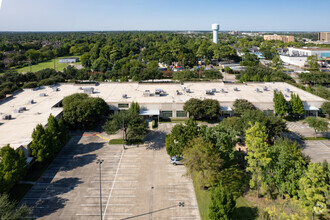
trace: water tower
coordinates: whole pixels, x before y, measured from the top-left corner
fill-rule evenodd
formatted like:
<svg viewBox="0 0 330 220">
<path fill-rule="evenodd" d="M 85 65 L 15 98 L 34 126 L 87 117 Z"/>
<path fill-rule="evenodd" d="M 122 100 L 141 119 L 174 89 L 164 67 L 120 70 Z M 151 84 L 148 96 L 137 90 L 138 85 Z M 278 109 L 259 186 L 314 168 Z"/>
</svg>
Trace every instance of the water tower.
<svg viewBox="0 0 330 220">
<path fill-rule="evenodd" d="M 219 25 L 217 24 L 212 24 L 213 36 L 213 42 L 217 44 L 218 44 L 218 37 Z"/>
</svg>

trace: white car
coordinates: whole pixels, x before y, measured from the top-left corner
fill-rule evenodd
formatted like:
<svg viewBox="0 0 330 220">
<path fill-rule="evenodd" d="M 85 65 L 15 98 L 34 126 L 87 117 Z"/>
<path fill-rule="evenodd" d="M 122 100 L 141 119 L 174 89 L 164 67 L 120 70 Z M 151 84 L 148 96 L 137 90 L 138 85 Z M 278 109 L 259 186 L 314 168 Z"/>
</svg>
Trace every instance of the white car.
<svg viewBox="0 0 330 220">
<path fill-rule="evenodd" d="M 180 157 L 172 156 L 171 160 L 171 164 L 176 165 L 183 165 L 183 157 Z"/>
</svg>

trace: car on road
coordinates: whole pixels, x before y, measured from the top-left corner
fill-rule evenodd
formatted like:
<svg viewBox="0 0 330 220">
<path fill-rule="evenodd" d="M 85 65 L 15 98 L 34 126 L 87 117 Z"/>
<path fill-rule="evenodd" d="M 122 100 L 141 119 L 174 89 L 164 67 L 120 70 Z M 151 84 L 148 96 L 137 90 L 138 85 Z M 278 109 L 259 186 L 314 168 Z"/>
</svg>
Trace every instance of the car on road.
<svg viewBox="0 0 330 220">
<path fill-rule="evenodd" d="M 183 165 L 183 157 L 172 156 L 171 159 L 171 164 L 176 165 Z"/>
</svg>

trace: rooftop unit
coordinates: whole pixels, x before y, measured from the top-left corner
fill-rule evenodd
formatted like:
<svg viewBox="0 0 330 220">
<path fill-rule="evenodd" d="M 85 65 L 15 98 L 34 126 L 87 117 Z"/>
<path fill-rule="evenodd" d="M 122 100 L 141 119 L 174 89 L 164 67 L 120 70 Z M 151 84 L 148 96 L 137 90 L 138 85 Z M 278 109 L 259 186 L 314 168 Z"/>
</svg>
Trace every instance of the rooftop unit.
<svg viewBox="0 0 330 220">
<path fill-rule="evenodd" d="M 46 93 L 40 93 L 39 96 L 42 97 L 46 97 L 47 96 Z"/>
<path fill-rule="evenodd" d="M 212 88 L 211 90 L 214 94 L 216 92 L 216 88 Z"/>
<path fill-rule="evenodd" d="M 160 95 L 167 93 L 162 89 L 156 89 L 155 92 L 155 96 L 162 96 Z"/>
<path fill-rule="evenodd" d="M 9 115 L 6 114 L 2 116 L 2 120 L 9 120 L 13 117 L 10 115 Z"/>
<path fill-rule="evenodd" d="M 150 90 L 145 90 L 143 94 L 144 97 L 149 97 L 150 95 Z"/>
<path fill-rule="evenodd" d="M 285 91 L 287 92 L 291 92 L 289 88 L 286 88 Z"/>
<path fill-rule="evenodd" d="M 88 88 L 83 88 L 84 93 L 89 94 L 93 94 L 94 92 L 94 88 L 92 87 L 86 87 Z"/>
<path fill-rule="evenodd" d="M 261 92 L 259 88 L 256 88 L 255 90 L 257 93 Z"/>
<path fill-rule="evenodd" d="M 19 111 L 23 111 L 21 112 L 26 111 L 26 107 L 21 107 L 20 106 Z"/>
<path fill-rule="evenodd" d="M 236 87 L 235 86 L 233 90 L 235 91 L 239 91 L 240 90 Z"/>
<path fill-rule="evenodd" d="M 264 86 L 263 89 L 264 91 L 268 91 L 268 87 L 266 86 Z"/>
<path fill-rule="evenodd" d="M 123 94 L 122 97 L 122 98 L 127 99 L 127 94 Z"/>
<path fill-rule="evenodd" d="M 52 87 L 53 91 L 56 92 L 61 90 L 57 87 Z"/>
<path fill-rule="evenodd" d="M 219 91 L 222 93 L 226 93 L 226 92 L 223 88 Z"/>
<path fill-rule="evenodd" d="M 28 104 L 34 104 L 34 100 L 32 99 L 28 101 Z"/>
<path fill-rule="evenodd" d="M 213 94 L 212 90 L 207 90 L 204 92 L 208 95 L 213 95 Z"/>
<path fill-rule="evenodd" d="M 14 113 L 22 113 L 23 111 L 19 109 L 14 109 Z"/>
</svg>

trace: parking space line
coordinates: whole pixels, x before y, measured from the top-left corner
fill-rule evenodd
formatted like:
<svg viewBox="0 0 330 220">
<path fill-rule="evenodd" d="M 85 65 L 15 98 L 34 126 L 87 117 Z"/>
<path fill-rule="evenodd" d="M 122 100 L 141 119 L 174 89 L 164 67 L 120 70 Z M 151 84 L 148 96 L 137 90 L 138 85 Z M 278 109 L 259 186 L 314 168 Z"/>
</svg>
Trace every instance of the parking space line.
<svg viewBox="0 0 330 220">
<path fill-rule="evenodd" d="M 114 186 L 117 176 L 121 162 L 125 151 L 123 149 L 122 152 L 118 165 L 117 170 L 115 175 L 114 180 L 112 183 L 112 186 L 108 197 L 107 204 L 104 211 L 103 215 L 103 219 L 104 217 L 106 214 L 106 213 L 108 206 L 111 196 L 112 192 L 113 192 Z"/>
<path fill-rule="evenodd" d="M 96 204 L 82 204 L 79 206 L 88 207 L 98 207 L 101 205 L 98 203 Z M 108 206 L 134 206 L 134 204 L 108 204 Z M 102 204 L 102 206 L 105 205 L 107 204 Z"/>
</svg>

